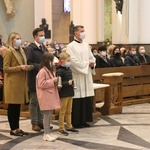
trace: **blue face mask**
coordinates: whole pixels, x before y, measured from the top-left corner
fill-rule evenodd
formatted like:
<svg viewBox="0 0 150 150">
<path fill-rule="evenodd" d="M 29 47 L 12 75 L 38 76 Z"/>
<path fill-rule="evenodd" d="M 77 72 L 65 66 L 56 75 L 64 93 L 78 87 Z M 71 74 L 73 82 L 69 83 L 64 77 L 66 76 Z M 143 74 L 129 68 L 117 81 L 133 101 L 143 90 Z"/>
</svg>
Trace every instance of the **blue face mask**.
<svg viewBox="0 0 150 150">
<path fill-rule="evenodd" d="M 22 39 L 19 39 L 15 41 L 15 46 L 19 47 L 20 46 L 21 46 L 22 41 L 20 40 Z"/>
<path fill-rule="evenodd" d="M 85 32 L 81 32 L 83 33 L 80 33 L 80 38 L 83 39 L 84 39 L 86 35 L 85 36 Z"/>
<path fill-rule="evenodd" d="M 63 65 L 67 68 L 69 68 L 71 64 L 71 62 L 67 62 Z"/>
<path fill-rule="evenodd" d="M 42 44 L 45 40 L 45 36 L 41 36 L 43 37 L 39 37 L 39 43 Z"/>
</svg>

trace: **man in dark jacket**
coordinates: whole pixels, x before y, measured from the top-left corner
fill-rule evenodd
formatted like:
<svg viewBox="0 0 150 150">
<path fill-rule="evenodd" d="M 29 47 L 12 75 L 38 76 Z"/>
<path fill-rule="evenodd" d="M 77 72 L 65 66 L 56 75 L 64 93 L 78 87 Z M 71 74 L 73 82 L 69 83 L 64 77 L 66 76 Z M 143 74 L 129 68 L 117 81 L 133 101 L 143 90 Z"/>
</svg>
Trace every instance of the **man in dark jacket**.
<svg viewBox="0 0 150 150">
<path fill-rule="evenodd" d="M 33 65 L 34 67 L 34 69 L 28 72 L 28 84 L 30 95 L 30 101 L 29 106 L 31 122 L 32 126 L 32 130 L 36 131 L 40 131 L 43 126 L 43 122 L 42 115 L 40 111 L 36 94 L 36 76 L 39 70 L 39 66 L 41 61 L 42 56 L 47 49 L 46 48 L 43 43 L 45 40 L 45 34 L 43 29 L 41 28 L 36 28 L 33 32 L 33 36 L 35 41 L 29 45 L 26 51 L 27 61 L 28 65 Z"/>
<path fill-rule="evenodd" d="M 126 66 L 135 66 L 140 65 L 140 62 L 136 54 L 136 47 L 132 46 L 130 48 L 129 46 L 129 51 L 126 55 L 125 57 L 124 64 Z"/>
<path fill-rule="evenodd" d="M 144 46 L 140 46 L 139 48 L 138 46 L 138 51 L 137 55 L 141 64 L 148 63 L 150 63 L 150 56 L 146 54 L 145 47 Z"/>
</svg>

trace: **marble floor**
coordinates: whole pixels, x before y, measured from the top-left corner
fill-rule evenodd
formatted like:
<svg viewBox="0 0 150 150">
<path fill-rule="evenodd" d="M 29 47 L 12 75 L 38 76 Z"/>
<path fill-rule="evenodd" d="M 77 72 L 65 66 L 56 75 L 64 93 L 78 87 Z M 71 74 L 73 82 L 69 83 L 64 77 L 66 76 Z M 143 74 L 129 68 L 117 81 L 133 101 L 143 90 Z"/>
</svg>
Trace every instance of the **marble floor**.
<svg viewBox="0 0 150 150">
<path fill-rule="evenodd" d="M 54 142 L 47 142 L 42 140 L 43 131 L 37 133 L 32 131 L 31 128 L 30 119 L 26 118 L 21 118 L 20 125 L 22 129 L 31 133 L 27 136 L 22 137 L 18 137 L 10 136 L 9 131 L 9 125 L 6 116 L 0 116 L 0 150 L 150 150 L 150 106 L 150 103 L 141 104 L 123 107 L 123 113 L 115 115 L 107 116 L 103 116 L 100 118 L 94 119 L 93 123 L 90 123 L 92 127 L 79 129 L 79 134 L 70 134 L 67 136 L 63 136 L 58 134 L 58 121 L 52 121 L 53 127 L 52 133 L 59 135 L 59 139 Z"/>
</svg>

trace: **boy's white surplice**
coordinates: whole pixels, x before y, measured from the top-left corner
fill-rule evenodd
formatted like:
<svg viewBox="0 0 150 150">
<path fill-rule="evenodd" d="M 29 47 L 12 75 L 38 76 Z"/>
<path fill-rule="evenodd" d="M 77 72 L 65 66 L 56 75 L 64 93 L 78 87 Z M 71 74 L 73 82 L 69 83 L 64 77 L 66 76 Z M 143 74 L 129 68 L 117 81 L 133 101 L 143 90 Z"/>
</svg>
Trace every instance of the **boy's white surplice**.
<svg viewBox="0 0 150 150">
<path fill-rule="evenodd" d="M 73 78 L 77 80 L 76 81 L 77 89 L 75 89 L 75 94 L 74 98 L 82 98 L 87 97 L 94 96 L 94 90 L 93 85 L 92 72 L 93 74 L 95 70 L 93 68 L 93 70 L 89 67 L 89 63 L 90 61 L 95 62 L 95 57 L 94 57 L 88 44 L 84 42 L 80 43 L 74 41 L 70 43 L 67 48 L 67 53 L 69 53 L 71 57 L 71 69 L 73 74 Z"/>
</svg>

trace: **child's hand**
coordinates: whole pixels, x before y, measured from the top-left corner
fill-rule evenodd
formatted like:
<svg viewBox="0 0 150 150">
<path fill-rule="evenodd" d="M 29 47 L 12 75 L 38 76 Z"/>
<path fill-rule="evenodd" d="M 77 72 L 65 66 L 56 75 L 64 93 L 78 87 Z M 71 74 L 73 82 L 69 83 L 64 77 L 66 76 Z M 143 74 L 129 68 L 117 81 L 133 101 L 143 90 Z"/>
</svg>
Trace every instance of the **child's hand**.
<svg viewBox="0 0 150 150">
<path fill-rule="evenodd" d="M 74 83 L 72 82 L 74 81 L 70 80 L 68 81 L 69 85 L 72 85 Z"/>
<path fill-rule="evenodd" d="M 57 83 L 58 82 L 58 78 L 56 77 L 54 77 L 53 80 L 54 83 Z"/>
</svg>

